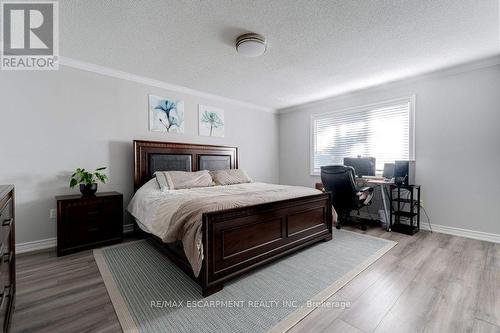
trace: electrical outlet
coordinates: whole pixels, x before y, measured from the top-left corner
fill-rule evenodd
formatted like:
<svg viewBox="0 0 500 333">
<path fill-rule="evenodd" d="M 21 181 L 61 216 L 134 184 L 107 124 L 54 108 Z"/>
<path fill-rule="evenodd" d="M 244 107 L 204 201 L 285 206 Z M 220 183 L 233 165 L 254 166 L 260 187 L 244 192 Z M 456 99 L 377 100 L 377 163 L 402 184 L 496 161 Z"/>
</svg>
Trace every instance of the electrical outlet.
<svg viewBox="0 0 500 333">
<path fill-rule="evenodd" d="M 423 200 L 420 200 L 420 207 L 423 208 L 424 206 Z"/>
<path fill-rule="evenodd" d="M 54 219 L 56 219 L 57 213 L 56 209 L 50 209 L 49 212 L 49 218 Z"/>
</svg>

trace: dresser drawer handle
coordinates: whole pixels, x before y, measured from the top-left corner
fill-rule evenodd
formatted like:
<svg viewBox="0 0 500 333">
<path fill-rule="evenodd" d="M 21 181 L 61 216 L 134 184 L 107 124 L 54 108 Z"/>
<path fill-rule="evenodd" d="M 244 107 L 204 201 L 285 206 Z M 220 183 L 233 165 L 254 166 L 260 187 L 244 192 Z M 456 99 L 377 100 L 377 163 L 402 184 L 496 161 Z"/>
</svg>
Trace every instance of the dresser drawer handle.
<svg viewBox="0 0 500 333">
<path fill-rule="evenodd" d="M 8 255 L 3 253 L 4 251 L 4 247 L 6 247 L 2 244 L 0 248 L 0 267 L 3 267 L 4 261 L 4 256 L 6 255 Z"/>
<path fill-rule="evenodd" d="M 99 211 L 88 211 L 87 214 L 90 215 L 96 215 L 100 213 Z"/>
<path fill-rule="evenodd" d="M 101 230 L 97 227 L 92 227 L 94 228 L 88 228 L 87 231 L 90 232 L 95 232 Z"/>
<path fill-rule="evenodd" d="M 11 252 L 4 254 L 2 260 L 3 258 L 2 262 L 4 263 L 8 263 L 11 262 L 13 255 L 13 253 Z"/>
<path fill-rule="evenodd" d="M 2 222 L 2 226 L 11 226 L 12 222 L 13 224 L 14 218 L 9 218 L 11 219 L 6 219 Z"/>
<path fill-rule="evenodd" d="M 6 297 L 7 298 L 9 296 L 10 290 L 10 285 L 6 286 L 5 286 L 3 291 L 2 291 L 0 304 L 0 309 L 3 309 L 3 305 Z"/>
</svg>

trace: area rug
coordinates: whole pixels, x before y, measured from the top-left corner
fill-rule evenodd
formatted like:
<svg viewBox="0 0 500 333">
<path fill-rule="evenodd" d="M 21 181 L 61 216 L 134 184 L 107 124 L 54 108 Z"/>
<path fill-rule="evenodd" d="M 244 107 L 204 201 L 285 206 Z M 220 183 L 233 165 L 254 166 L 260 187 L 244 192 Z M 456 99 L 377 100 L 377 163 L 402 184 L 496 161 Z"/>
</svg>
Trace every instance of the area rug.
<svg viewBox="0 0 500 333">
<path fill-rule="evenodd" d="M 286 332 L 361 272 L 395 246 L 395 242 L 347 231 L 335 231 L 333 241 L 318 243 L 245 275 L 225 285 L 223 291 L 202 299 L 200 287 L 171 262 L 163 253 L 147 240 L 126 243 L 93 251 L 95 258 L 123 330 L 127 333 L 132 332 L 150 333 L 159 332 Z M 345 306 L 340 303 L 327 306 Z"/>
</svg>

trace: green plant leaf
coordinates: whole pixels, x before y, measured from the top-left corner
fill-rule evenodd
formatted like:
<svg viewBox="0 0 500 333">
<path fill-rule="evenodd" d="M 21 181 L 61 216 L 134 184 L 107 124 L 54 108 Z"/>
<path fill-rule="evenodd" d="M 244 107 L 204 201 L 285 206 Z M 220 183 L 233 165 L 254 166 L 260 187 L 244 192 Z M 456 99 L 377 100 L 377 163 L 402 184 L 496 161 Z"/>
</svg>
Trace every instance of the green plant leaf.
<svg viewBox="0 0 500 333">
<path fill-rule="evenodd" d="M 73 177 L 70 181 L 70 188 L 74 188 L 78 183 L 78 181 L 74 178 Z"/>
<path fill-rule="evenodd" d="M 105 174 L 98 172 L 106 169 L 108 167 L 101 167 L 96 169 L 93 173 L 89 172 L 82 168 L 77 168 L 71 177 L 70 182 L 70 188 L 72 188 L 79 184 L 90 185 L 99 181 L 104 183 L 109 179 Z"/>
<path fill-rule="evenodd" d="M 97 179 L 103 183 L 105 183 L 107 179 L 107 176 L 99 173 L 97 172 L 94 174 Z"/>
</svg>

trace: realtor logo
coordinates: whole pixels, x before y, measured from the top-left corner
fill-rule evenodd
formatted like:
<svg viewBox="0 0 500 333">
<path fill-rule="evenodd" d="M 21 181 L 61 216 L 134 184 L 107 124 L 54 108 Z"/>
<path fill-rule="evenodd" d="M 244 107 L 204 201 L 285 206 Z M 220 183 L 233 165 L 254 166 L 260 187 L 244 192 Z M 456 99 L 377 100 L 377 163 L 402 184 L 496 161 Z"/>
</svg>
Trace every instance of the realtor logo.
<svg viewBox="0 0 500 333">
<path fill-rule="evenodd" d="M 0 68 L 4 70 L 58 70 L 58 3 L 55 1 L 33 2 L 19 1 L 1 1 L 1 64 Z"/>
</svg>

